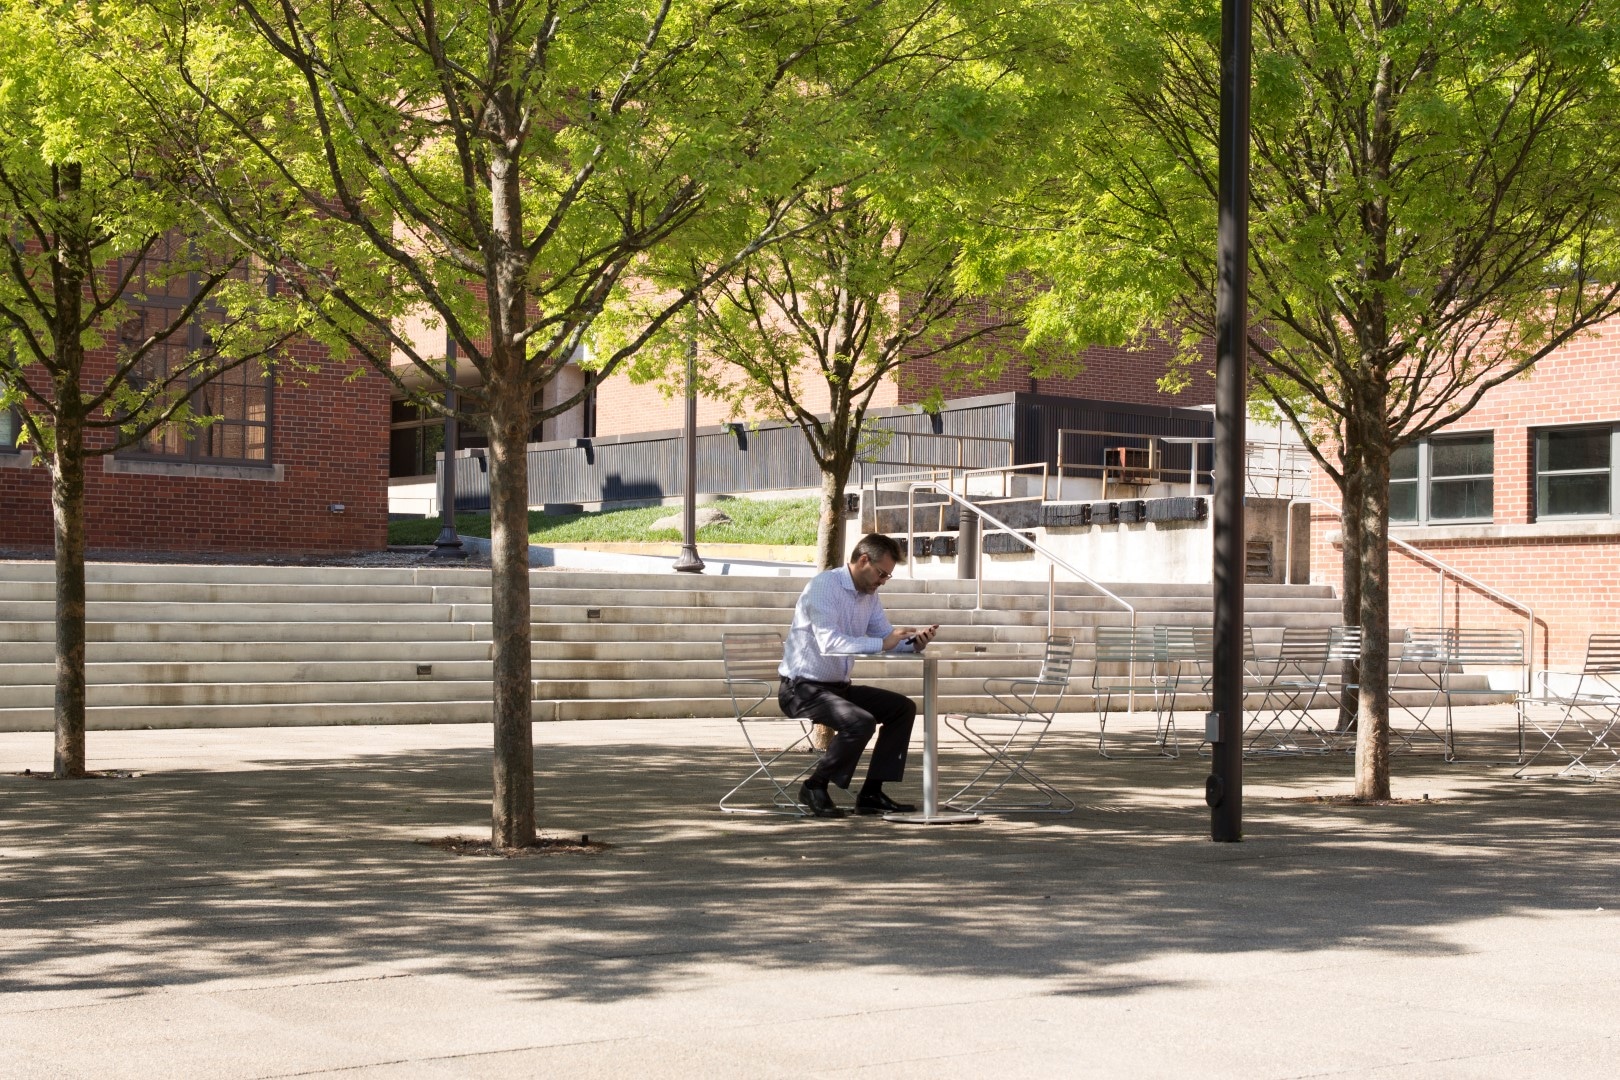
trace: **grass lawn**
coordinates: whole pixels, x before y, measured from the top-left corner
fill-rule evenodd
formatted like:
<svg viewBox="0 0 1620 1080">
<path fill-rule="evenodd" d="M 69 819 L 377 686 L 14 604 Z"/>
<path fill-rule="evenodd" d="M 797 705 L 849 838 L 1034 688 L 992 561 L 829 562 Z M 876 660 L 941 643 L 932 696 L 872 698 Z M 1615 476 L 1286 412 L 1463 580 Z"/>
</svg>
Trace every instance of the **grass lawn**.
<svg viewBox="0 0 1620 1080">
<path fill-rule="evenodd" d="M 715 524 L 701 530 L 698 538 L 704 542 L 773 545 L 814 545 L 818 521 L 818 500 L 813 498 L 769 501 L 723 498 L 713 505 L 733 519 L 730 524 Z M 530 542 L 536 544 L 579 542 L 633 542 L 680 541 L 680 529 L 651 530 L 650 526 L 658 519 L 681 512 L 679 507 L 656 506 L 612 511 L 554 515 L 531 510 L 529 517 Z M 441 525 L 437 518 L 389 522 L 390 544 L 428 544 L 438 537 Z M 488 514 L 457 514 L 457 532 L 468 536 L 489 537 L 490 527 Z"/>
</svg>

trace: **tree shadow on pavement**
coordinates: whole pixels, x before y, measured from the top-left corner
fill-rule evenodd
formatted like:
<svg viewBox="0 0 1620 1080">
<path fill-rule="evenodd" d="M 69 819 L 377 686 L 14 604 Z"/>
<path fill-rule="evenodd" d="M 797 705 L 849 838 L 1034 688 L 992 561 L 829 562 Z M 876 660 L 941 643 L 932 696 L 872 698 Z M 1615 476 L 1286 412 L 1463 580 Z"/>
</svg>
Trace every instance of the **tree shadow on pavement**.
<svg viewBox="0 0 1620 1080">
<path fill-rule="evenodd" d="M 1505 772 L 1406 758 L 1402 775 L 1453 793 L 1434 803 L 1355 808 L 1259 796 L 1248 801 L 1245 844 L 1210 844 L 1199 758 L 1102 760 L 1078 744 L 1053 748 L 1042 771 L 1083 804 L 1072 816 L 995 818 L 973 827 L 915 829 L 866 818 L 823 821 L 722 816 L 714 801 L 745 768 L 736 747 L 628 742 L 541 748 L 540 803 L 544 830 L 609 842 L 607 852 L 506 860 L 451 856 L 416 841 L 446 835 L 487 835 L 488 751 L 406 751 L 344 759 L 282 762 L 246 771 L 153 773 L 135 780 L 71 785 L 0 776 L 0 992 L 94 991 L 103 997 L 226 978 L 337 978 L 356 969 L 444 973 L 495 981 L 516 995 L 605 1002 L 661 992 L 719 961 L 767 971 L 851 966 L 1040 979 L 1054 992 L 1122 993 L 1183 978 L 1158 961 L 1198 954 L 1356 949 L 1453 953 L 1457 925 L 1498 916 L 1603 906 L 1620 884 L 1613 790 L 1601 785 L 1510 781 Z M 1341 782 L 1345 761 L 1270 761 L 1250 770 L 1250 781 L 1308 794 L 1313 784 Z"/>
</svg>

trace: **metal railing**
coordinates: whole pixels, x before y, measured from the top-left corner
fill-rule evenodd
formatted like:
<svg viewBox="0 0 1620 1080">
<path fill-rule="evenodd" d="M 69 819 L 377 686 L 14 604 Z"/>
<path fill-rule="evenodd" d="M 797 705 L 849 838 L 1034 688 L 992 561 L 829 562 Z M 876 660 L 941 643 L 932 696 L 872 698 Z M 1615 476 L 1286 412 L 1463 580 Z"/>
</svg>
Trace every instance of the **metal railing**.
<svg viewBox="0 0 1620 1080">
<path fill-rule="evenodd" d="M 1206 436 L 1170 436 L 1099 430 L 1058 428 L 1055 470 L 1060 501 L 1065 480 L 1070 476 L 1101 478 L 1106 489 L 1111 473 L 1131 471 L 1152 475 L 1152 481 L 1173 487 L 1186 482 L 1189 495 L 1196 495 L 1201 482 L 1214 486 L 1214 469 L 1199 468 L 1198 457 L 1201 446 L 1214 444 L 1214 438 Z M 1245 488 L 1251 495 L 1280 498 L 1301 496 L 1310 489 L 1310 457 L 1302 445 L 1282 441 L 1268 442 L 1251 440 L 1245 443 Z M 1093 439 L 1092 450 L 1100 443 L 1103 453 L 1101 461 L 1075 461 L 1068 456 L 1070 439 Z M 1147 452 L 1147 468 L 1131 470 L 1123 457 L 1118 463 L 1109 461 L 1108 452 L 1121 449 Z M 1189 459 L 1186 467 L 1165 465 L 1166 456 L 1162 447 L 1184 447 Z"/>
<path fill-rule="evenodd" d="M 1524 613 L 1527 619 L 1526 654 L 1527 658 L 1521 691 L 1528 693 L 1534 684 L 1533 675 L 1535 664 L 1534 646 L 1536 623 L 1533 607 L 1506 594 L 1453 567 L 1430 554 L 1396 537 L 1389 537 L 1389 544 L 1416 561 L 1425 564 L 1437 572 L 1439 584 L 1437 626 L 1445 627 L 1446 585 L 1448 577 L 1468 586 L 1504 606 Z M 1339 507 L 1318 497 L 1304 496 L 1291 499 L 1285 530 L 1285 581 L 1291 581 L 1293 510 L 1294 505 L 1309 504 L 1320 505 L 1342 520 L 1344 511 Z M 1347 544 L 1349 539 L 1341 538 Z"/>
<path fill-rule="evenodd" d="M 959 505 L 963 512 L 971 512 L 993 527 L 990 531 L 1005 533 L 1048 561 L 1048 636 L 1055 634 L 1055 571 L 1059 566 L 1124 608 L 1129 613 L 1131 626 L 1135 628 L 1137 613 L 1133 606 L 1095 580 L 1037 542 L 1021 533 L 938 481 L 914 481 L 908 487 L 908 553 L 914 548 L 915 535 L 911 522 L 914 517 L 916 493 L 920 490 L 932 491 Z M 975 573 L 976 595 L 976 610 L 983 610 L 983 545 L 982 540 L 985 530 L 981 527 L 981 540 L 976 555 L 978 562 Z M 914 577 L 914 562 L 908 557 L 907 567 L 908 577 Z"/>
<path fill-rule="evenodd" d="M 882 429 L 888 440 L 885 450 L 896 440 L 904 440 L 904 460 L 870 457 L 859 457 L 856 462 L 863 472 L 866 466 L 930 467 L 960 470 L 978 466 L 968 462 L 968 444 L 989 444 L 1005 447 L 1008 467 L 1012 465 L 1015 452 L 1015 441 L 1008 438 Z M 954 445 L 954 456 L 954 461 L 919 460 L 914 451 L 914 440 L 935 440 Z"/>
</svg>

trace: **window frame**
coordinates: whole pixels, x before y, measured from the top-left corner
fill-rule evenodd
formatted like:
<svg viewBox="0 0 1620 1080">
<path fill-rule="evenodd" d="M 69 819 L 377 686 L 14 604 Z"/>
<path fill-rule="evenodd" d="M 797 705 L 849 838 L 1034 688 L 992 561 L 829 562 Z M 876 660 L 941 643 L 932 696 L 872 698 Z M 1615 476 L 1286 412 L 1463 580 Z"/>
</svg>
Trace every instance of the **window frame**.
<svg viewBox="0 0 1620 1080">
<path fill-rule="evenodd" d="M 1392 491 L 1397 484 L 1413 484 L 1416 490 L 1416 517 L 1401 519 L 1390 515 L 1390 527 L 1441 527 L 1457 525 L 1488 524 L 1495 522 L 1495 429 L 1479 429 L 1426 437 L 1409 446 L 1416 452 L 1417 464 L 1414 478 L 1398 480 L 1392 477 L 1390 483 Z M 1435 518 L 1431 512 L 1433 484 L 1486 479 L 1491 480 L 1491 508 L 1489 516 Z M 1490 439 L 1492 472 L 1434 476 L 1432 468 L 1432 444 L 1483 437 Z M 1390 504 L 1392 511 L 1394 501 L 1391 497 Z"/>
<path fill-rule="evenodd" d="M 22 434 L 23 425 L 17 409 L 13 407 L 0 409 L 0 421 L 9 421 L 11 429 L 11 438 L 0 438 L 0 454 L 19 455 L 23 453 L 22 448 L 16 444 L 16 439 Z"/>
<path fill-rule="evenodd" d="M 198 408 L 198 415 L 216 415 L 222 418 L 181 438 L 179 453 L 161 449 L 162 434 L 170 425 L 160 425 L 138 444 L 118 451 L 118 457 L 136 460 L 176 462 L 197 465 L 218 465 L 270 469 L 274 466 L 275 380 L 268 371 L 262 373 L 264 394 L 264 417 L 261 421 L 234 418 Z M 243 448 L 247 446 L 246 434 L 254 429 L 263 430 L 264 453 L 262 457 L 227 456 L 205 452 L 222 426 L 240 428 L 244 431 Z M 177 294 L 172 290 L 147 294 L 145 298 L 128 300 L 129 306 L 136 311 L 149 310 L 172 312 L 184 308 L 195 297 L 201 276 L 194 271 L 187 274 L 184 294 Z M 205 303 L 183 330 L 187 355 L 202 349 L 206 343 L 206 315 L 220 311 L 216 304 Z M 198 390 L 193 380 L 194 394 L 204 396 L 230 385 L 229 380 L 248 367 L 257 367 L 251 364 L 241 365 L 210 380 Z"/>
<path fill-rule="evenodd" d="M 1551 425 L 1531 429 L 1532 453 L 1531 474 L 1533 521 L 1606 521 L 1620 518 L 1620 470 L 1615 467 L 1620 458 L 1620 421 Z M 1607 472 L 1608 476 L 1608 510 L 1601 512 L 1555 514 L 1544 511 L 1547 488 L 1546 479 L 1553 476 L 1594 475 Z M 1549 470 L 1543 467 L 1548 455 L 1548 436 L 1554 432 L 1606 431 L 1609 439 L 1609 461 L 1606 469 L 1579 469 Z"/>
</svg>

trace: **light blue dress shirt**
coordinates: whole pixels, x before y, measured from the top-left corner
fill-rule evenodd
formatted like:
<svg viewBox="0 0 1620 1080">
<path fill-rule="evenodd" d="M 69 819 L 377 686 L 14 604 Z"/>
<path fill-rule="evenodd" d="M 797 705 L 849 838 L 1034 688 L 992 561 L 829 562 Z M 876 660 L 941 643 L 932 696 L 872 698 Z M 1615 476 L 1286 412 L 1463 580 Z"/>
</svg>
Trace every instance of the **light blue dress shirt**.
<svg viewBox="0 0 1620 1080">
<path fill-rule="evenodd" d="M 894 630 L 876 593 L 862 594 L 856 588 L 846 565 L 816 574 L 798 598 L 779 671 L 783 677 L 823 682 L 848 682 L 854 658 L 830 653 L 881 653 L 884 639 Z M 894 652 L 915 651 L 908 642 L 899 643 Z"/>
</svg>

